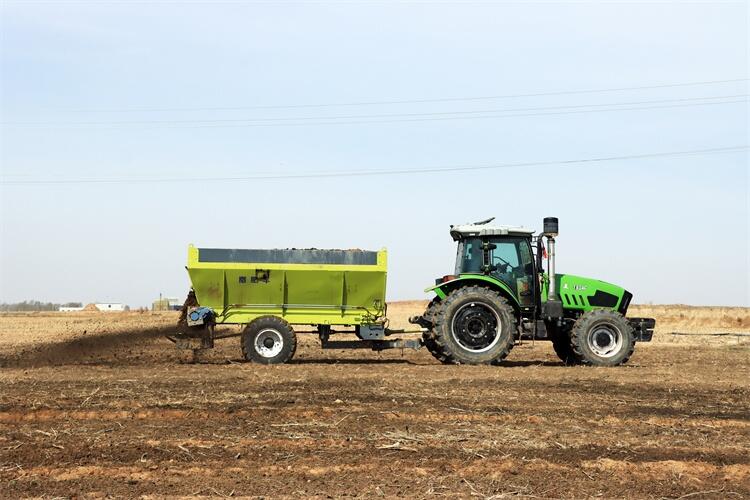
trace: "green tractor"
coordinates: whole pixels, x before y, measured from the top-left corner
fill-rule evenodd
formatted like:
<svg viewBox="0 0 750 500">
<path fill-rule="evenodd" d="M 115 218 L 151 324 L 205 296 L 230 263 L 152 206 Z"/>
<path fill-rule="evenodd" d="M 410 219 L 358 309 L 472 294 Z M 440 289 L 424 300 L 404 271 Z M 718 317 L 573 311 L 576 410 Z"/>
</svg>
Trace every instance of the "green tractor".
<svg viewBox="0 0 750 500">
<path fill-rule="evenodd" d="M 544 232 L 536 238 L 533 230 L 521 227 L 491 225 L 494 218 L 472 224 L 451 226 L 450 235 L 458 243 L 455 272 L 437 279 L 435 286 L 426 289 L 436 293 L 423 315 L 410 318 L 411 322 L 424 328 L 423 343 L 438 361 L 451 364 L 497 364 L 507 356 L 516 342 L 526 338 L 551 341 L 556 353 L 566 365 L 616 366 L 624 363 L 632 356 L 636 341 L 651 341 L 655 324 L 654 318 L 625 318 L 632 295 L 623 288 L 603 281 L 555 272 L 555 238 L 558 234 L 558 219 L 544 218 Z M 546 257 L 547 271 L 542 268 Z"/>
</svg>

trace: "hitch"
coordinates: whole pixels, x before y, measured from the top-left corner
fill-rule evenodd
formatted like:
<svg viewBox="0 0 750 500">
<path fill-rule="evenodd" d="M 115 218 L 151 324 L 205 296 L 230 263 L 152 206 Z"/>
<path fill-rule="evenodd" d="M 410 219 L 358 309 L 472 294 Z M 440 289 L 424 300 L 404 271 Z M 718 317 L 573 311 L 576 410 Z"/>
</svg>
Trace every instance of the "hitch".
<svg viewBox="0 0 750 500">
<path fill-rule="evenodd" d="M 422 315 L 410 316 L 408 320 L 410 324 L 416 324 L 425 329 L 430 329 L 433 327 L 433 323 L 422 316 Z"/>
<path fill-rule="evenodd" d="M 653 334 L 653 330 L 655 327 L 655 319 L 651 318 L 627 318 L 630 325 L 632 327 L 635 340 L 645 342 L 651 341 Z"/>
</svg>

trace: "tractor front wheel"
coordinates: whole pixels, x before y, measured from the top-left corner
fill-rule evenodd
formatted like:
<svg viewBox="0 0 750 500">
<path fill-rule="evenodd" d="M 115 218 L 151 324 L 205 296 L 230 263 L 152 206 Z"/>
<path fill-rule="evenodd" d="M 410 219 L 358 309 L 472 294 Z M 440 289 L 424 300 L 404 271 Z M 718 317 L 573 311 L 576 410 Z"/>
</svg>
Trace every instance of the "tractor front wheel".
<svg viewBox="0 0 750 500">
<path fill-rule="evenodd" d="M 577 358 L 575 356 L 571 345 L 570 328 L 560 327 L 549 322 L 548 321 L 547 327 L 554 351 L 558 357 L 565 365 L 570 366 L 578 364 Z"/>
<path fill-rule="evenodd" d="M 508 355 L 513 346 L 516 326 L 515 311 L 500 294 L 487 288 L 478 286 L 467 286 L 451 291 L 434 313 L 432 334 L 436 349 L 440 354 L 439 358 L 443 363 L 466 364 L 497 364 Z"/>
<path fill-rule="evenodd" d="M 614 366 L 624 364 L 630 357 L 634 351 L 635 341 L 632 328 L 627 320 L 620 313 L 607 309 L 597 309 L 584 313 L 575 323 L 570 334 L 570 345 L 577 362 L 585 365 L 602 366 Z"/>
</svg>

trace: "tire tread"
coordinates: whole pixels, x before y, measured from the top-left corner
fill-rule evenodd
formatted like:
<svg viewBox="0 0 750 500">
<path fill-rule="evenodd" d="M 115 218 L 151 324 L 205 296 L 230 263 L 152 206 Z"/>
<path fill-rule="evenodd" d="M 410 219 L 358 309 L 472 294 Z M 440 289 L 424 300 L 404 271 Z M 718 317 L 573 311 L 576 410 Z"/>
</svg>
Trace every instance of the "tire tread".
<svg viewBox="0 0 750 500">
<path fill-rule="evenodd" d="M 507 357 L 514 345 L 516 324 L 516 314 L 505 298 L 495 291 L 486 287 L 471 285 L 454 290 L 441 302 L 441 306 L 435 310 L 432 333 L 434 342 L 434 348 L 440 356 L 435 356 L 442 362 L 448 364 L 486 364 L 497 365 Z M 497 308 L 506 313 L 509 319 L 510 334 L 503 345 L 494 358 L 477 362 L 468 361 L 464 356 L 464 361 L 461 360 L 461 353 L 456 351 L 444 336 L 449 335 L 451 318 L 446 318 L 447 311 L 452 304 L 472 295 L 479 296 L 493 303 Z"/>
<path fill-rule="evenodd" d="M 629 343 L 627 347 L 627 354 L 615 365 L 620 365 L 624 364 L 629 360 L 633 353 L 635 348 L 635 341 L 633 335 L 632 329 L 624 316 L 617 312 L 607 309 L 594 309 L 583 314 L 575 323 L 570 333 L 570 347 L 577 363 L 582 365 L 591 366 L 597 365 L 604 366 L 610 366 L 609 364 L 596 362 L 598 361 L 590 358 L 582 347 L 586 340 L 585 338 L 592 323 L 602 319 L 608 319 L 620 323 L 621 332 Z"/>
</svg>

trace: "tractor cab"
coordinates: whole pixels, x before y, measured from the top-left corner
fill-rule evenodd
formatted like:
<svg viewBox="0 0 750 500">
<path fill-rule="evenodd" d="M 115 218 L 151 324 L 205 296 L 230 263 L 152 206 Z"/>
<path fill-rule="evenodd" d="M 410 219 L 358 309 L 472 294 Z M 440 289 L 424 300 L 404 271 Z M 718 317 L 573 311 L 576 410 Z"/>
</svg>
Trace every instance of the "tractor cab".
<svg viewBox="0 0 750 500">
<path fill-rule="evenodd" d="M 455 276 L 472 275 L 482 275 L 492 277 L 505 285 L 519 305 L 523 308 L 534 307 L 538 287 L 532 247 L 532 237 L 534 230 L 522 227 L 490 225 L 491 219 L 481 223 L 452 226 L 450 232 L 453 239 L 458 242 L 457 249 L 455 271 Z"/>
</svg>

